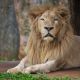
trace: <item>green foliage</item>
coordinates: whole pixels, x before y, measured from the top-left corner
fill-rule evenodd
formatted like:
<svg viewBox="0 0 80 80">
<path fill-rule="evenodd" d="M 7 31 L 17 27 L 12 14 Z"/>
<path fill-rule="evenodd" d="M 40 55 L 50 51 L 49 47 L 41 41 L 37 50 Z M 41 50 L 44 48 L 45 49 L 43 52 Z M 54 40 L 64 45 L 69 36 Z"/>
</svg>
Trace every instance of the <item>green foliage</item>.
<svg viewBox="0 0 80 80">
<path fill-rule="evenodd" d="M 29 74 L 23 74 L 19 73 L 15 74 L 5 73 L 0 73 L 0 80 L 80 80 L 80 79 L 72 79 L 68 77 L 65 77 L 61 78 L 63 77 L 58 77 L 50 78 L 45 75 L 41 74 L 35 74 L 37 75 L 33 74 L 35 75 Z"/>
</svg>

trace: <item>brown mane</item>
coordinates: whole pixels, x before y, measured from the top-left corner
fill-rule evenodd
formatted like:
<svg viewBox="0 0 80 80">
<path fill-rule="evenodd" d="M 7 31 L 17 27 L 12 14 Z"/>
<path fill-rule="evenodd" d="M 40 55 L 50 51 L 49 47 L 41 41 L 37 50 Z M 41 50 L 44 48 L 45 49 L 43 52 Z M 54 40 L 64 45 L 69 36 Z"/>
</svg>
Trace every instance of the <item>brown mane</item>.
<svg viewBox="0 0 80 80">
<path fill-rule="evenodd" d="M 64 35 L 62 39 L 61 40 L 60 42 L 57 38 L 54 42 L 52 42 L 48 43 L 42 40 L 41 37 L 39 30 L 37 28 L 38 24 L 37 26 L 37 20 L 39 18 L 34 19 L 33 24 L 31 24 L 32 28 L 31 27 L 31 32 L 29 38 L 27 46 L 25 49 L 25 51 L 29 57 L 29 60 L 31 64 L 36 64 L 44 62 L 48 60 L 49 58 L 49 60 L 54 58 L 54 59 L 60 56 L 62 57 L 64 55 L 64 51 L 65 52 L 70 48 L 68 47 L 73 44 L 70 42 L 74 40 L 72 38 L 73 31 L 71 26 L 70 23 L 66 23 L 66 26 L 68 26 Z M 40 8 L 36 7 L 34 10 L 33 8 L 31 12 L 30 10 L 29 16 L 31 20 L 32 18 L 31 14 L 32 15 L 34 16 L 32 17 L 37 17 L 39 15 L 43 13 L 47 10 L 52 9 L 52 6 L 47 6 L 45 7 L 38 7 Z M 55 8 L 58 12 L 59 14 L 59 12 L 64 10 L 63 9 L 60 5 L 59 7 L 55 7 Z M 63 34 L 63 33 L 64 32 L 60 33 Z M 65 49 L 66 47 L 66 51 Z"/>
</svg>

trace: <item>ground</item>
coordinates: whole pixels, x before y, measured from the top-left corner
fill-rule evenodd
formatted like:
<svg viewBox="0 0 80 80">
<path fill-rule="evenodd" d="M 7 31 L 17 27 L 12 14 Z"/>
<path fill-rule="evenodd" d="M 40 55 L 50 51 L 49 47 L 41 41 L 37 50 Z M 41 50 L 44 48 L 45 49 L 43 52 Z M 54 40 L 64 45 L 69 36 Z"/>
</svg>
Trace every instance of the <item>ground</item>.
<svg viewBox="0 0 80 80">
<path fill-rule="evenodd" d="M 63 70 L 58 71 L 49 73 L 47 75 L 51 77 L 56 76 L 67 76 L 76 78 L 77 76 L 77 78 L 80 77 L 80 68 L 74 68 L 76 69 Z M 1 62 L 0 63 L 0 73 L 5 72 L 6 72 L 6 70 L 15 66 L 20 62 L 18 61 L 3 61 Z"/>
</svg>

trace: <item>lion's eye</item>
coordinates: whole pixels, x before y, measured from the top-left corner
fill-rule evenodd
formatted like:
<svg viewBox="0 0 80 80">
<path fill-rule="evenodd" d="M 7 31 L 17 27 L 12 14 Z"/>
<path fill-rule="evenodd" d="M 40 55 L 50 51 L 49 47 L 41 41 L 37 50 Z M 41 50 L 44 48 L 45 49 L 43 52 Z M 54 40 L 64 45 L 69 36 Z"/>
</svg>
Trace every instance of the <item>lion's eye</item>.
<svg viewBox="0 0 80 80">
<path fill-rule="evenodd" d="M 58 21 L 58 18 L 56 17 L 55 16 L 54 21 Z"/>
<path fill-rule="evenodd" d="M 39 19 L 42 20 L 44 21 L 44 18 Z"/>
<path fill-rule="evenodd" d="M 54 18 L 54 21 L 58 21 L 58 18 Z"/>
</svg>

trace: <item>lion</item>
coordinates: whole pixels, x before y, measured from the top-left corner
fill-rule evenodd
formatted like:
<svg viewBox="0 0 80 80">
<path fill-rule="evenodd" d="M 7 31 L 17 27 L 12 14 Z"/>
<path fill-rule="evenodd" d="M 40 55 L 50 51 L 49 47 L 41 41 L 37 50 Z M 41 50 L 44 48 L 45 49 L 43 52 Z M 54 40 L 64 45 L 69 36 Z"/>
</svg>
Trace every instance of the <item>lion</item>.
<svg viewBox="0 0 80 80">
<path fill-rule="evenodd" d="M 63 6 L 45 6 L 41 7 L 36 7 L 30 10 L 28 16 L 29 14 L 29 19 L 31 31 L 29 37 L 28 41 L 27 46 L 25 49 L 26 54 L 27 54 L 20 62 L 17 66 L 8 70 L 7 72 L 12 73 L 20 72 L 25 73 L 33 73 L 42 72 L 46 73 L 62 69 L 66 69 L 75 67 L 79 67 L 80 65 L 80 37 L 75 35 L 74 36 L 74 32 L 70 22 L 70 14 L 69 9 Z"/>
</svg>

